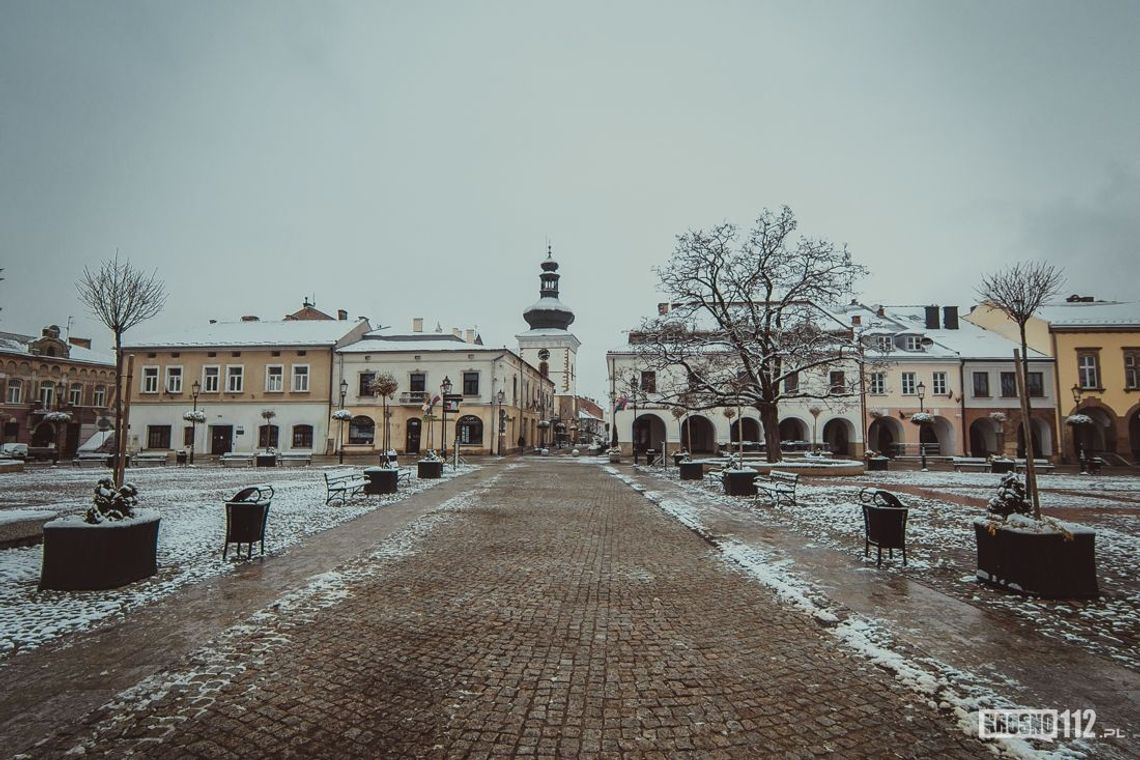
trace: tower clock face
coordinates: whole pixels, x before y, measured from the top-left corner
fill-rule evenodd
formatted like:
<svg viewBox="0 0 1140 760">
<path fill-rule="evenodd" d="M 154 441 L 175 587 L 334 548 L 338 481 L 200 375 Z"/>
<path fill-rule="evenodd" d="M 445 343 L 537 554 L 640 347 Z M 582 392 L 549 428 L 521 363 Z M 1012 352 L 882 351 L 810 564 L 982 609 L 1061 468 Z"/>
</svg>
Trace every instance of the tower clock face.
<svg viewBox="0 0 1140 760">
<path fill-rule="evenodd" d="M 539 350 L 538 354 L 538 358 L 544 361 L 549 359 L 550 355 L 550 351 L 544 348 Z"/>
</svg>

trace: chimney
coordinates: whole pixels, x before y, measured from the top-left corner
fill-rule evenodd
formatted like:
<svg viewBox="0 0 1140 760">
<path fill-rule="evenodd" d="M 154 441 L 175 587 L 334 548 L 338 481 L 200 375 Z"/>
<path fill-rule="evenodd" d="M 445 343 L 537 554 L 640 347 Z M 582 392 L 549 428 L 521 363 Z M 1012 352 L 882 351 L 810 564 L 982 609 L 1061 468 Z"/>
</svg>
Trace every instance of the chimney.
<svg viewBox="0 0 1140 760">
<path fill-rule="evenodd" d="M 958 306 L 945 306 L 943 309 L 943 325 L 946 330 L 955 330 L 959 329 L 959 323 Z"/>
<path fill-rule="evenodd" d="M 885 317 L 885 309 L 883 305 L 878 305 L 876 312 L 876 316 L 881 318 Z"/>
<path fill-rule="evenodd" d="M 857 327 L 861 325 L 861 315 L 851 315 L 851 323 L 853 327 Z"/>
<path fill-rule="evenodd" d="M 260 319 L 255 315 L 245 315 L 241 317 L 241 322 L 256 322 Z"/>
<path fill-rule="evenodd" d="M 465 334 L 465 339 L 467 343 L 474 343 L 475 339 L 475 329 L 466 329 Z"/>
<path fill-rule="evenodd" d="M 939 328 L 939 307 L 935 305 L 936 306 L 925 306 L 925 328 L 928 330 L 934 330 Z"/>
<path fill-rule="evenodd" d="M 337 317 L 339 321 L 347 321 L 348 317 L 348 312 L 344 309 L 337 309 Z"/>
<path fill-rule="evenodd" d="M 412 325 L 412 331 L 415 333 L 423 333 L 423 317 L 417 317 L 413 318 Z"/>
<path fill-rule="evenodd" d="M 80 347 L 86 349 L 91 349 L 92 340 L 88 338 L 82 338 L 71 336 L 69 338 L 69 343 L 74 346 Z"/>
<path fill-rule="evenodd" d="M 657 304 L 659 316 L 667 315 L 670 309 L 670 305 L 666 302 L 662 302 Z"/>
<path fill-rule="evenodd" d="M 462 334 L 459 328 L 457 328 L 453 327 L 451 331 L 453 337 L 462 337 Z"/>
</svg>

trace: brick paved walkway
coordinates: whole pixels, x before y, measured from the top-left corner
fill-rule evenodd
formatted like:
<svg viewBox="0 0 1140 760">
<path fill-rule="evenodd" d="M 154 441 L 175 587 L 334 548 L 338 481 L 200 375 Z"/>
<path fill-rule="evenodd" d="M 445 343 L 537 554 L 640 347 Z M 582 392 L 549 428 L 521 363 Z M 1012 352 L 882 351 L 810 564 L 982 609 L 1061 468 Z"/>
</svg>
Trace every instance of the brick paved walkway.
<svg viewBox="0 0 1140 760">
<path fill-rule="evenodd" d="M 417 541 L 411 552 L 393 551 L 348 563 L 341 571 L 215 640 L 212 645 L 37 747 L 30 756 L 57 756 L 82 744 L 89 754 L 210 757 L 538 756 L 753 757 L 764 754 L 976 757 L 989 751 L 904 690 L 887 674 L 839 648 L 809 617 L 779 605 L 769 592 L 717 557 L 706 543 L 597 467 L 529 460 L 476 487 L 466 499 L 447 501 L 403 541 Z"/>
</svg>

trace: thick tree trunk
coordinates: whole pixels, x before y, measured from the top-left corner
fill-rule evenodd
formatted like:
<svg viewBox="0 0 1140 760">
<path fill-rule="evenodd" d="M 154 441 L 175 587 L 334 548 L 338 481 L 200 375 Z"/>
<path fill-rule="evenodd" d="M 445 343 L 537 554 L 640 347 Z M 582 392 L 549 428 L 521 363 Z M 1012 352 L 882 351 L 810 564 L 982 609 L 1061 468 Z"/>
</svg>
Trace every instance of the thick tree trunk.
<svg viewBox="0 0 1140 760">
<path fill-rule="evenodd" d="M 116 366 L 115 372 L 116 386 L 115 421 L 115 456 L 113 474 L 113 481 L 116 488 L 123 484 L 124 476 L 124 454 L 126 434 L 123 428 L 123 402 L 125 394 L 123 384 L 123 371 L 122 332 L 116 329 L 115 334 L 115 344 Z"/>
<path fill-rule="evenodd" d="M 763 430 L 767 462 L 773 463 L 782 461 L 782 452 L 780 446 L 778 408 L 774 403 L 762 403 L 757 406 Z"/>
</svg>

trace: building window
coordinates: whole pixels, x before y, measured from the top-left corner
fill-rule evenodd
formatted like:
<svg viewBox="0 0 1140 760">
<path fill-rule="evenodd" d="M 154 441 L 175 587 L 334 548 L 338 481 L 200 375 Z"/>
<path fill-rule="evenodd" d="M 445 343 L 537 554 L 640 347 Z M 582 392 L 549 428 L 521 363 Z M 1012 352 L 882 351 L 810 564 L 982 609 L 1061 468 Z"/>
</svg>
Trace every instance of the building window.
<svg viewBox="0 0 1140 760">
<path fill-rule="evenodd" d="M 182 369 L 179 365 L 166 368 L 166 391 L 172 394 L 181 394 L 183 383 Z"/>
<path fill-rule="evenodd" d="M 93 400 L 93 406 L 99 408 L 105 407 L 106 403 L 106 388 L 102 385 L 98 385 L 94 387 Z"/>
<path fill-rule="evenodd" d="M 912 372 L 901 372 L 901 391 L 903 395 L 916 395 L 916 373 Z"/>
<path fill-rule="evenodd" d="M 868 391 L 870 394 L 879 395 L 885 394 L 885 372 L 874 372 L 869 374 L 869 386 Z"/>
<path fill-rule="evenodd" d="M 1031 397 L 1044 397 L 1044 373 L 1040 372 L 1028 372 L 1028 395 Z"/>
<path fill-rule="evenodd" d="M 656 393 L 656 373 L 653 371 L 642 371 L 640 374 L 640 388 L 643 392 L 652 393 Z"/>
<path fill-rule="evenodd" d="M 1000 372 L 1000 393 L 1003 398 L 1017 397 L 1016 376 L 1015 372 Z"/>
<path fill-rule="evenodd" d="M 171 435 L 171 425 L 152 425 L 147 427 L 147 449 L 170 449 Z"/>
<path fill-rule="evenodd" d="M 475 416 L 467 415 L 459 418 L 457 424 L 457 434 L 461 445 L 482 445 L 483 441 L 483 423 L 481 419 Z"/>
<path fill-rule="evenodd" d="M 989 383 L 989 372 L 973 372 L 972 378 L 973 380 L 973 393 L 974 397 L 988 398 L 990 396 Z"/>
<path fill-rule="evenodd" d="M 195 426 L 191 425 L 184 427 L 183 443 L 183 447 L 188 449 L 193 448 L 195 435 Z"/>
<path fill-rule="evenodd" d="M 22 380 L 14 378 L 9 380 L 7 391 L 7 403 L 12 404 L 17 404 L 21 403 L 22 393 Z"/>
<path fill-rule="evenodd" d="M 311 449 L 313 445 L 313 427 L 310 425 L 296 425 L 293 427 L 292 440 L 292 448 L 307 449 Z"/>
<path fill-rule="evenodd" d="M 921 337 L 916 335 L 907 335 L 905 338 L 905 349 L 908 351 L 918 351 L 922 350 Z"/>
<path fill-rule="evenodd" d="M 284 390 L 283 379 L 283 365 L 269 365 L 266 367 L 265 392 L 281 392 Z"/>
<path fill-rule="evenodd" d="M 271 448 L 277 448 L 279 439 L 279 428 L 275 425 L 261 425 L 258 429 L 258 433 L 259 447 L 264 449 Z"/>
<path fill-rule="evenodd" d="M 226 392 L 233 393 L 242 393 L 244 384 L 244 365 L 239 365 L 235 366 L 231 365 L 227 367 L 227 375 Z"/>
<path fill-rule="evenodd" d="M 375 378 L 375 373 L 371 371 L 366 372 L 361 372 L 358 376 L 358 397 L 373 395 L 370 387 Z"/>
<path fill-rule="evenodd" d="M 1140 389 L 1140 350 L 1125 350 L 1124 355 L 1125 381 L 1125 389 L 1134 390 Z"/>
<path fill-rule="evenodd" d="M 426 389 L 426 373 L 420 372 L 412 372 L 409 376 L 409 391 L 413 401 L 420 401 L 424 400 L 424 396 Z"/>
<path fill-rule="evenodd" d="M 309 392 L 309 365 L 304 365 L 293 365 L 292 369 L 293 375 L 292 387 L 294 392 Z"/>
<path fill-rule="evenodd" d="M 40 399 L 41 405 L 45 408 L 50 408 L 54 399 L 54 384 L 48 380 L 40 384 Z"/>
<path fill-rule="evenodd" d="M 374 422 L 370 417 L 361 415 L 352 418 L 350 422 L 348 444 L 372 444 L 374 440 L 374 435 L 375 427 Z"/>
<path fill-rule="evenodd" d="M 539 367 L 539 371 L 542 378 L 547 378 L 549 373 L 549 366 L 547 361 L 541 361 Z"/>
<path fill-rule="evenodd" d="M 937 371 L 932 374 L 932 394 L 937 395 L 947 395 L 948 391 L 948 377 L 947 372 Z"/>
<path fill-rule="evenodd" d="M 215 393 L 219 392 L 220 386 L 220 368 L 215 365 L 213 366 L 205 366 L 203 369 L 203 391 L 209 393 Z"/>
<path fill-rule="evenodd" d="M 885 335 L 880 335 L 875 337 L 875 347 L 880 352 L 886 353 L 891 351 L 894 347 L 893 336 Z"/>
<path fill-rule="evenodd" d="M 1098 358 L 1098 354 L 1093 352 L 1078 354 L 1078 378 L 1080 387 L 1084 389 L 1100 389 Z"/>
<path fill-rule="evenodd" d="M 794 372 L 787 375 L 784 381 L 784 390 L 785 394 L 794 394 L 798 393 L 799 379 L 798 372 Z"/>
<path fill-rule="evenodd" d="M 468 372 L 466 371 L 462 373 L 463 395 L 468 396 L 479 396 L 479 373 L 474 371 Z"/>
<path fill-rule="evenodd" d="M 69 391 L 69 404 L 73 406 L 79 406 L 82 402 L 82 386 L 76 383 L 71 385 Z"/>
<path fill-rule="evenodd" d="M 143 367 L 141 392 L 151 394 L 158 393 L 159 387 L 159 368 L 155 366 Z"/>
<path fill-rule="evenodd" d="M 848 391 L 845 381 L 845 375 L 844 371 L 829 371 L 829 386 L 831 394 L 846 394 Z"/>
</svg>

